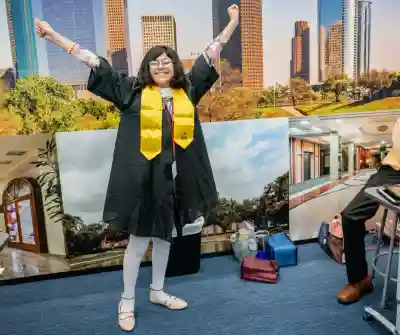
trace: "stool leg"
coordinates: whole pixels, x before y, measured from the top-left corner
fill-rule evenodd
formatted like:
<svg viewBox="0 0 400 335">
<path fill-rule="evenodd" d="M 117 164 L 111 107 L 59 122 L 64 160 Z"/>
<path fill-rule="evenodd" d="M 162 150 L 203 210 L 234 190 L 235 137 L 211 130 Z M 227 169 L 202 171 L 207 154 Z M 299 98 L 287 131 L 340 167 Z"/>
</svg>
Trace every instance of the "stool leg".
<svg viewBox="0 0 400 335">
<path fill-rule="evenodd" d="M 384 209 L 382 220 L 379 231 L 378 232 L 378 242 L 377 247 L 375 251 L 375 256 L 373 260 L 373 265 L 371 275 L 371 279 L 374 279 L 375 275 L 375 268 L 377 264 L 378 258 L 377 256 L 379 255 L 381 247 L 383 236 L 385 226 L 387 218 L 388 210 L 389 209 Z"/>
<path fill-rule="evenodd" d="M 396 297 L 396 324 L 397 334 L 400 334 L 400 254 L 398 257 L 398 258 L 397 280 L 398 280 L 396 284 L 397 284 Z M 400 221 L 400 213 L 397 213 L 397 218 L 396 220 L 398 224 Z"/>
<path fill-rule="evenodd" d="M 391 238 L 390 245 L 388 253 L 388 258 L 386 268 L 384 281 L 384 285 L 380 306 L 381 309 L 384 309 L 386 305 L 387 292 L 388 284 L 390 278 L 390 274 L 392 259 L 394 247 L 395 239 L 396 241 L 397 232 L 398 216 L 396 216 L 393 228 L 393 232 Z"/>
</svg>

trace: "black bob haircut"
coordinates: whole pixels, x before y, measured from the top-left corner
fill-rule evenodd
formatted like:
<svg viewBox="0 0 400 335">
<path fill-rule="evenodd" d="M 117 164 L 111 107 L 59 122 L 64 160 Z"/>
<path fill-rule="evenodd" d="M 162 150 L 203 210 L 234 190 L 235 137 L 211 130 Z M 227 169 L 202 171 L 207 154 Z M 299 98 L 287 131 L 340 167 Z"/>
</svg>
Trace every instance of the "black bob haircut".
<svg viewBox="0 0 400 335">
<path fill-rule="evenodd" d="M 168 57 L 172 60 L 174 69 L 174 76 L 171 81 L 170 86 L 172 88 L 185 88 L 187 84 L 187 78 L 184 71 L 183 65 L 176 51 L 167 46 L 159 45 L 150 49 L 145 55 L 140 66 L 137 77 L 138 82 L 139 86 L 143 88 L 148 85 L 153 85 L 155 84 L 151 76 L 149 68 L 149 63 L 157 59 L 161 55 L 165 53 Z"/>
</svg>

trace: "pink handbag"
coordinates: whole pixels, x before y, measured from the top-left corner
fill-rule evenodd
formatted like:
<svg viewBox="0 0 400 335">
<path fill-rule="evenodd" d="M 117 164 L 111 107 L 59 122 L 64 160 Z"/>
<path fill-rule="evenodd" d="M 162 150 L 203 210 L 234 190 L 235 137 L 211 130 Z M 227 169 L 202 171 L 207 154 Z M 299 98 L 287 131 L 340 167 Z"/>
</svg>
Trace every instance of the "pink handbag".
<svg viewBox="0 0 400 335">
<path fill-rule="evenodd" d="M 327 241 L 328 246 L 331 252 L 333 257 L 337 263 L 341 264 L 345 264 L 344 246 L 344 242 L 342 224 L 342 218 L 340 214 L 334 216 L 334 218 L 329 225 L 329 235 Z"/>
<path fill-rule="evenodd" d="M 336 215 L 329 225 L 329 233 L 335 237 L 341 239 L 343 239 L 342 220 L 342 218 L 340 214 Z"/>
</svg>

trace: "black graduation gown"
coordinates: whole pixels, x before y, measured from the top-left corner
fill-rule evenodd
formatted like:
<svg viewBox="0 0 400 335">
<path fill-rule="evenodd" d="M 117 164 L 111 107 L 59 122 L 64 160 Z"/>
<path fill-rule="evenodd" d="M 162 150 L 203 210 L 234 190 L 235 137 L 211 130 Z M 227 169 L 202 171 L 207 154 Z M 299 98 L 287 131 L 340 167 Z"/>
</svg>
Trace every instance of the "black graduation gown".
<svg viewBox="0 0 400 335">
<path fill-rule="evenodd" d="M 119 127 L 113 156 L 113 160 L 103 213 L 103 221 L 109 224 L 112 230 L 144 237 L 156 237 L 170 241 L 174 224 L 178 233 L 185 224 L 193 222 L 196 218 L 207 215 L 217 203 L 217 192 L 200 122 L 196 111 L 195 120 L 194 140 L 185 150 L 176 145 L 175 154 L 177 174 L 174 182 L 172 172 L 173 152 L 171 130 L 165 112 L 163 116 L 162 152 L 149 162 L 140 151 L 140 125 L 141 89 L 134 78 L 113 70 L 105 59 L 100 58 L 100 66 L 91 72 L 88 83 L 89 91 L 115 104 L 121 113 Z M 194 107 L 219 77 L 214 67 L 210 67 L 203 56 L 199 56 L 189 74 L 185 91 Z"/>
</svg>

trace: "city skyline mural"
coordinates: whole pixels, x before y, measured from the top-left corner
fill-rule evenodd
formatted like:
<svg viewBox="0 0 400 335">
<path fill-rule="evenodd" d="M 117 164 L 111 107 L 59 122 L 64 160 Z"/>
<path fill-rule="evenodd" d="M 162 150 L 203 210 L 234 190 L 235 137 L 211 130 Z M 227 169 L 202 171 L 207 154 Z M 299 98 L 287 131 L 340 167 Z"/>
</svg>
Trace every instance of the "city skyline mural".
<svg viewBox="0 0 400 335">
<path fill-rule="evenodd" d="M 144 52 L 155 44 L 165 44 L 173 46 L 185 61 L 201 53 L 209 41 L 219 33 L 227 23 L 226 7 L 236 2 L 243 8 L 240 26 L 222 53 L 221 58 L 228 60 L 231 66 L 239 69 L 250 77 L 248 86 L 258 86 L 253 81 L 261 81 L 264 88 L 277 83 L 283 84 L 297 75 L 311 84 L 316 84 L 325 80 L 329 73 L 344 73 L 352 79 L 371 69 L 394 71 L 400 70 L 400 62 L 379 50 L 393 48 L 400 51 L 393 38 L 388 38 L 392 15 L 400 5 L 392 0 L 383 4 L 378 1 L 356 0 L 306 0 L 300 3 L 293 0 L 285 0 L 286 5 L 275 6 L 271 0 L 248 1 L 222 0 L 207 0 L 197 3 L 189 3 L 182 0 L 151 1 L 143 4 L 138 1 L 129 1 L 125 7 L 122 0 L 96 0 L 87 0 L 82 7 L 77 0 L 75 6 L 68 6 L 65 0 L 54 2 L 43 0 L 16 1 L 2 0 L 0 4 L 0 17 L 5 18 L 0 28 L 0 40 L 6 51 L 0 58 L 0 68 L 5 69 L 13 66 L 13 60 L 19 57 L 18 71 L 23 75 L 29 74 L 54 75 L 64 82 L 74 81 L 71 73 L 83 72 L 80 81 L 84 82 L 86 70 L 61 54 L 57 49 L 36 38 L 33 33 L 33 17 L 39 17 L 47 21 L 58 30 L 87 48 L 109 58 L 115 67 L 136 72 Z M 278 33 L 274 27 L 285 12 L 286 16 L 280 23 Z M 21 20 L 26 22 L 21 25 L 17 24 Z M 65 22 L 59 17 L 65 17 Z M 72 17 L 74 22 L 69 22 Z"/>
<path fill-rule="evenodd" d="M 54 2 L 47 0 L 0 0 L 0 17 L 4 18 L 0 27 L 0 39 L 6 50 L 0 57 L 0 75 L 9 87 L 13 87 L 12 72 L 22 79 L 32 74 L 43 78 L 48 76 L 73 88 L 77 98 L 94 98 L 86 90 L 88 69 L 78 61 L 44 40 L 39 39 L 33 32 L 33 21 L 35 17 L 48 21 L 58 32 L 108 60 L 116 70 L 135 75 L 145 52 L 155 45 L 167 45 L 176 50 L 181 58 L 184 68 L 188 72 L 209 43 L 223 30 L 229 20 L 226 10 L 232 4 L 240 4 L 240 24 L 223 50 L 216 66 L 220 76 L 211 93 L 203 98 L 198 107 L 201 121 L 206 122 L 229 120 L 278 117 L 295 117 L 319 114 L 354 112 L 370 110 L 375 111 L 400 108 L 400 60 L 396 56 L 400 51 L 400 37 L 395 34 L 396 13 L 400 13 L 400 3 L 394 1 L 364 0 L 284 0 L 278 5 L 271 0 L 212 0 L 196 1 L 174 0 L 155 0 L 144 3 L 134 0 L 95 0 L 81 1 L 61 0 Z"/>
</svg>

